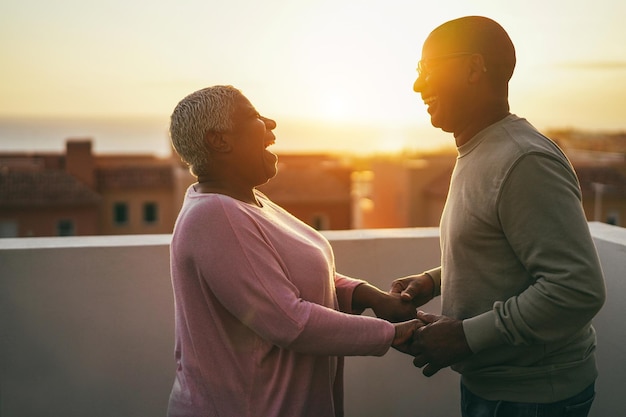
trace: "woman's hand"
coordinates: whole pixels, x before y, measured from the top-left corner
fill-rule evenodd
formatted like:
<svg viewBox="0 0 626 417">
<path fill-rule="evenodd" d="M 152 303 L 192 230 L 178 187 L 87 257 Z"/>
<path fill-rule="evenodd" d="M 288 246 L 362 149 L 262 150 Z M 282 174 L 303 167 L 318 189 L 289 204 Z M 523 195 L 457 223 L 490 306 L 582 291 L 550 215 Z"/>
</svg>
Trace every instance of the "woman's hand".
<svg viewBox="0 0 626 417">
<path fill-rule="evenodd" d="M 371 307 L 377 317 L 393 322 L 397 322 L 415 319 L 417 312 L 416 306 L 410 301 L 406 301 L 401 298 L 400 294 L 388 293 L 382 293 L 381 297 L 377 300 L 376 304 Z"/>
<path fill-rule="evenodd" d="M 410 347 L 413 341 L 413 336 L 417 330 L 425 325 L 423 322 L 417 319 L 412 320 L 394 324 L 395 328 L 395 334 L 394 338 L 392 342 L 392 347 L 397 350 L 406 354 L 410 354 Z"/>
<path fill-rule="evenodd" d="M 356 287 L 353 293 L 353 300 L 352 305 L 354 310 L 360 311 L 371 308 L 377 317 L 393 322 L 397 322 L 404 321 L 416 318 L 416 306 L 412 302 L 403 300 L 399 293 L 386 293 L 372 285 L 365 283 Z"/>
</svg>

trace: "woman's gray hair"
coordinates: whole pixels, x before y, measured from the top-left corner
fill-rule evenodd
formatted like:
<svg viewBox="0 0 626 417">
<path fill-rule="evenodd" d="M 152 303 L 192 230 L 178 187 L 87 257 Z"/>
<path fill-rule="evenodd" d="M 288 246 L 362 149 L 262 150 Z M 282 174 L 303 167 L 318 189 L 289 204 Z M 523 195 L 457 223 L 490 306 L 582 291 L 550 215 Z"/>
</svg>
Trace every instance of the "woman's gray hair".
<svg viewBox="0 0 626 417">
<path fill-rule="evenodd" d="M 230 85 L 218 85 L 199 90 L 183 98 L 176 106 L 170 118 L 170 126 L 169 130 L 172 146 L 181 159 L 188 165 L 191 173 L 195 176 L 206 174 L 210 161 L 210 155 L 206 145 L 205 137 L 210 131 L 223 132 L 232 129 L 232 117 L 235 106 L 235 100 L 242 95 L 241 91 Z"/>
</svg>

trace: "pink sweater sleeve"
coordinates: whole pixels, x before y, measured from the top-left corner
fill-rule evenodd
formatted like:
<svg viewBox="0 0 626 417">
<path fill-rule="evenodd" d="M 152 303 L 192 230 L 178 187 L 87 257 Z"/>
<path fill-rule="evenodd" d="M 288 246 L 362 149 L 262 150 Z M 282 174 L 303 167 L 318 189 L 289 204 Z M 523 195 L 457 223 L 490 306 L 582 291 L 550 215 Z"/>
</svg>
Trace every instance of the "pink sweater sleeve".
<svg viewBox="0 0 626 417">
<path fill-rule="evenodd" d="M 287 348 L 306 353 L 343 356 L 369 355 L 380 356 L 385 354 L 391 346 L 395 333 L 394 325 L 386 321 L 374 317 L 350 315 L 317 305 L 313 305 L 309 319 L 300 335 Z"/>
<path fill-rule="evenodd" d="M 298 264 L 320 252 L 308 246 L 289 245 L 287 250 L 278 250 L 277 246 L 291 236 L 287 235 L 279 239 L 269 237 L 261 224 L 247 213 L 232 207 L 223 207 L 212 205 L 199 210 L 197 216 L 190 212 L 185 221 L 190 222 L 184 241 L 174 243 L 187 248 L 182 251 L 190 254 L 188 267 L 195 270 L 205 282 L 211 293 L 228 312 L 264 339 L 281 347 L 313 354 L 330 355 L 382 355 L 389 349 L 395 332 L 392 324 L 380 319 L 345 314 L 328 307 L 303 299 L 295 279 L 286 275 L 286 270 L 293 274 L 311 274 L 310 267 L 303 267 L 300 271 L 289 270 L 283 257 L 287 256 L 298 260 Z M 336 293 L 343 310 L 350 311 L 352 292 L 361 281 L 341 276 L 336 278 Z M 209 254 L 232 254 L 232 256 L 213 256 Z M 186 261 L 180 260 L 175 264 L 186 265 Z M 206 230 L 211 230 L 211 235 L 207 235 Z"/>
<path fill-rule="evenodd" d="M 340 311 L 347 313 L 359 314 L 363 311 L 354 311 L 352 308 L 352 299 L 354 290 L 357 286 L 366 282 L 362 280 L 351 278 L 341 274 L 335 273 L 335 287 Z"/>
</svg>

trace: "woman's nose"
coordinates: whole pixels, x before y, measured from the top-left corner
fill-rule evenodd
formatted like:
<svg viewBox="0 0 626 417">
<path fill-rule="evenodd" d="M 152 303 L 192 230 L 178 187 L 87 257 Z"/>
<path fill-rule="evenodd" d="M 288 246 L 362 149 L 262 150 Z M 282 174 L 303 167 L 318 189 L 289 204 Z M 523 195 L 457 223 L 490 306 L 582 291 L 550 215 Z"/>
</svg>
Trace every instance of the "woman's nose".
<svg viewBox="0 0 626 417">
<path fill-rule="evenodd" d="M 273 130 L 277 127 L 277 123 L 273 119 L 267 118 L 262 116 L 262 120 L 263 120 L 268 130 Z"/>
</svg>

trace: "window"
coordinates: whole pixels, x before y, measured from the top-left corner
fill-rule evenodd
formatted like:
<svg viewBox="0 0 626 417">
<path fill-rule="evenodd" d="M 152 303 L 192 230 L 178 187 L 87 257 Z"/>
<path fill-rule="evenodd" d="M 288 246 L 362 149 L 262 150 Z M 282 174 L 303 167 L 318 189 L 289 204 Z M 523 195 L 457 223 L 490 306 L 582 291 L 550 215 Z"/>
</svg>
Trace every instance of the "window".
<svg viewBox="0 0 626 417">
<path fill-rule="evenodd" d="M 157 203 L 152 202 L 144 203 L 143 210 L 143 217 L 144 223 L 149 224 L 154 224 L 158 222 L 158 207 Z"/>
<path fill-rule="evenodd" d="M 125 225 L 128 223 L 129 215 L 128 204 L 123 202 L 114 203 L 113 210 L 113 221 L 115 225 Z"/>
<path fill-rule="evenodd" d="M 0 238 L 9 237 L 18 237 L 18 225 L 17 221 L 5 220 L 4 221 L 0 221 Z"/>
<path fill-rule="evenodd" d="M 327 216 L 323 214 L 317 214 L 312 217 L 312 221 L 311 225 L 314 229 L 319 230 L 327 230 L 329 227 L 329 221 Z"/>
<path fill-rule="evenodd" d="M 75 234 L 75 229 L 73 220 L 64 219 L 57 221 L 57 235 L 60 236 L 74 236 Z"/>
<path fill-rule="evenodd" d="M 620 215 L 619 211 L 615 210 L 610 210 L 607 216 L 606 221 L 607 224 L 619 226 L 620 224 Z"/>
</svg>

